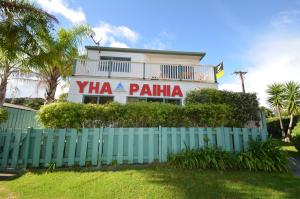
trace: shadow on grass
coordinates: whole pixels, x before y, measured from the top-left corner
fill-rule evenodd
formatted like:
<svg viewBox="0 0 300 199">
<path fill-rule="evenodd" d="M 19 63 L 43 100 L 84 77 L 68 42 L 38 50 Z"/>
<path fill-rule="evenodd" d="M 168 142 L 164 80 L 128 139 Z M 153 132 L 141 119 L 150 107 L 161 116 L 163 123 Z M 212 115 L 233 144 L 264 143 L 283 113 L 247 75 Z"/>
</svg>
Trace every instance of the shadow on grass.
<svg viewBox="0 0 300 199">
<path fill-rule="evenodd" d="M 150 181 L 152 183 L 156 183 L 162 186 L 171 186 L 182 191 L 185 199 L 192 198 L 242 198 L 240 199 L 249 198 L 273 198 L 280 195 L 282 196 L 279 198 L 299 198 L 300 192 L 299 185 L 300 187 L 300 179 L 294 177 L 290 174 L 280 174 L 261 172 L 235 171 L 230 171 L 220 172 L 209 170 L 197 170 L 169 169 L 171 170 L 158 171 L 157 174 L 153 173 L 157 177 Z"/>
<path fill-rule="evenodd" d="M 124 172 L 123 178 L 131 178 L 132 182 L 137 180 L 142 176 L 145 189 L 153 189 L 153 184 L 157 192 L 157 197 L 161 197 L 160 192 L 162 189 L 167 191 L 170 198 L 182 198 L 186 199 L 197 198 L 239 198 L 243 199 L 250 198 L 299 198 L 300 194 L 300 178 L 295 178 L 289 173 L 274 173 L 260 172 L 238 171 L 225 171 L 223 172 L 211 170 L 198 170 L 178 169 L 170 168 L 165 165 L 159 165 L 154 164 L 150 165 L 118 166 L 118 168 L 109 166 L 101 168 L 103 175 L 113 175 L 112 171 L 121 173 Z M 99 172 L 99 170 L 94 168 L 88 168 L 84 169 L 80 168 L 68 168 L 64 169 L 59 169 L 52 171 L 42 170 L 29 170 L 29 172 L 39 175 L 43 175 L 47 172 L 60 173 L 67 172 L 90 173 Z M 102 176 L 94 177 L 92 174 L 91 177 L 83 180 L 77 188 L 89 187 L 94 181 L 98 180 Z M 132 172 L 139 174 L 137 175 L 127 175 Z M 125 186 L 135 186 L 129 184 Z M 18 177 L 22 176 L 21 173 Z M 109 173 L 104 171 L 110 171 Z M 146 191 L 146 197 L 148 192 Z"/>
</svg>

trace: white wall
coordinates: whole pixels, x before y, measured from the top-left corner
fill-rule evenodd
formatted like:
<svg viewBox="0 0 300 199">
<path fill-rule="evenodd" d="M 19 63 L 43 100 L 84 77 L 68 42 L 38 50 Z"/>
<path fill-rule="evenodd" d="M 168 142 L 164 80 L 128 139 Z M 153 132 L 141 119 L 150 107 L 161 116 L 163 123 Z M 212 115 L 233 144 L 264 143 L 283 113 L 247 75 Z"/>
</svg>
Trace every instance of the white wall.
<svg viewBox="0 0 300 199">
<path fill-rule="evenodd" d="M 183 94 L 183 97 L 174 97 L 184 99 L 188 91 L 196 89 L 207 88 L 217 88 L 217 84 L 202 83 L 196 82 L 174 81 L 166 81 L 150 80 L 146 81 L 142 80 L 116 79 L 101 78 L 93 77 L 79 77 L 74 76 L 70 78 L 70 86 L 68 100 L 75 102 L 82 102 L 84 95 L 98 95 L 96 94 L 88 94 L 89 86 L 87 85 L 83 93 L 79 93 L 79 87 L 76 82 L 77 81 L 100 82 L 100 87 L 105 82 L 109 82 L 111 86 L 112 92 L 110 96 L 114 96 L 114 101 L 122 103 L 127 103 L 127 96 L 140 96 L 139 93 L 134 93 L 134 95 L 129 95 L 129 87 L 131 83 L 135 83 L 140 85 L 140 90 L 143 84 L 148 84 L 152 88 L 153 84 L 160 85 L 170 85 L 172 89 L 175 85 L 179 85 Z M 124 91 L 115 91 L 116 87 L 121 82 L 124 87 Z M 154 98 L 156 96 L 149 96 Z M 148 97 L 148 96 L 141 96 L 144 97 Z M 171 97 L 165 97 L 168 98 L 173 98 Z"/>
</svg>

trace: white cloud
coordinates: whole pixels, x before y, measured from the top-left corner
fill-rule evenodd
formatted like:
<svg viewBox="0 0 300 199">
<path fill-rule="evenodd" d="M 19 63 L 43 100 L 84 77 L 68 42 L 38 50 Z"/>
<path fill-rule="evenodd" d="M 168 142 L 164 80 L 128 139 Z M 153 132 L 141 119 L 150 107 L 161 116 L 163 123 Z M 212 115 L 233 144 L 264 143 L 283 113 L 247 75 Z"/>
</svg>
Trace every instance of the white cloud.
<svg viewBox="0 0 300 199">
<path fill-rule="evenodd" d="M 151 40 L 148 42 L 144 44 L 144 48 L 153 49 L 164 50 L 170 47 L 170 44 L 173 39 L 174 41 L 175 36 L 172 34 L 164 30 L 160 32 L 159 33 L 159 34 Z"/>
<path fill-rule="evenodd" d="M 84 13 L 81 8 L 76 9 L 76 10 L 69 7 L 69 6 L 65 0 L 37 0 L 37 2 L 42 8 L 51 13 L 58 14 L 62 15 L 63 16 L 68 20 L 75 24 L 83 23 L 86 22 L 86 17 Z"/>
<path fill-rule="evenodd" d="M 267 96 L 265 91 L 268 85 L 275 82 L 283 82 L 291 80 L 300 81 L 300 29 L 295 27 L 299 27 L 299 20 L 300 12 L 291 11 L 293 12 L 283 12 L 275 17 L 276 21 L 272 20 L 271 24 L 272 28 L 254 40 L 250 48 L 246 50 L 243 56 L 247 57 L 247 61 L 249 62 L 248 73 L 245 80 L 246 91 L 255 92 L 257 93 L 261 104 L 266 105 L 266 100 Z M 220 89 L 241 90 L 240 82 L 236 80 L 220 85 Z"/>
<path fill-rule="evenodd" d="M 163 50 L 167 48 L 167 45 L 158 38 L 154 38 L 153 40 L 149 42 L 144 45 L 144 48 L 153 49 Z"/>
<path fill-rule="evenodd" d="M 126 43 L 135 44 L 139 38 L 139 34 L 133 30 L 126 26 L 115 26 L 103 21 L 101 21 L 99 26 L 94 27 L 93 29 L 95 33 L 95 37 L 97 41 L 101 40 L 101 44 L 102 46 L 121 47 L 125 48 L 129 45 Z"/>
</svg>

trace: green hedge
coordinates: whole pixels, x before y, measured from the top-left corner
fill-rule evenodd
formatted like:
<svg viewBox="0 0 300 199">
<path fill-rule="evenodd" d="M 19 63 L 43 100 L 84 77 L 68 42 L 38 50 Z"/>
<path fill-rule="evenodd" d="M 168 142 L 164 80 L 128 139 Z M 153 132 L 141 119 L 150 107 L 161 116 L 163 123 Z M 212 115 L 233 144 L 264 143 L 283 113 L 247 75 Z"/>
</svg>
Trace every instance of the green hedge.
<svg viewBox="0 0 300 199">
<path fill-rule="evenodd" d="M 41 107 L 37 114 L 37 120 L 47 128 L 70 128 L 93 127 L 109 126 L 118 127 L 156 127 L 160 126 L 169 127 L 206 127 L 229 126 L 233 123 L 229 120 L 232 118 L 230 106 L 222 104 L 203 104 L 184 106 L 169 104 L 142 102 L 122 105 L 117 103 L 112 103 L 104 105 L 92 104 L 84 104 L 68 102 L 62 102 L 60 103 L 54 103 Z"/>
<path fill-rule="evenodd" d="M 294 128 L 292 132 L 292 142 L 295 147 L 298 151 L 299 153 L 300 151 L 300 120 Z"/>
<path fill-rule="evenodd" d="M 1 108 L 0 109 L 0 124 L 5 122 L 8 118 L 8 113 L 5 109 Z"/>
<path fill-rule="evenodd" d="M 196 104 L 210 103 L 215 104 L 226 104 L 231 108 L 232 112 L 232 118 L 230 118 L 232 125 L 238 127 L 242 127 L 249 121 L 254 121 L 259 122 L 259 105 L 256 94 L 252 93 L 232 92 L 213 89 L 203 89 L 199 90 L 190 91 L 187 95 L 185 99 L 185 105 Z"/>
<path fill-rule="evenodd" d="M 282 138 L 282 136 L 280 126 L 279 118 L 278 117 L 274 117 L 272 118 L 268 118 L 267 121 L 267 127 L 269 134 L 271 134 L 273 138 L 278 138 L 278 139 Z M 290 119 L 288 116 L 284 116 L 282 119 L 284 129 L 287 131 L 289 125 Z M 292 129 L 293 129 L 295 125 L 296 125 L 299 120 L 300 122 L 300 115 L 296 115 L 293 120 Z"/>
</svg>

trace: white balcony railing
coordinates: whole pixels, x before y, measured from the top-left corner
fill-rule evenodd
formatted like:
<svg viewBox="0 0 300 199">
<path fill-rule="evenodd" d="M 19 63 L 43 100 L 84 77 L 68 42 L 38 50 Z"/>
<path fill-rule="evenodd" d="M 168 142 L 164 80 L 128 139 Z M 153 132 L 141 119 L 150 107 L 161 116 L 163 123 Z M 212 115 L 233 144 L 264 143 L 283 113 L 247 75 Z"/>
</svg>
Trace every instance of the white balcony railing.
<svg viewBox="0 0 300 199">
<path fill-rule="evenodd" d="M 80 75 L 97 76 L 108 77 L 127 78 L 150 79 L 180 80 L 199 81 L 213 83 L 215 82 L 215 72 L 213 66 L 203 65 L 196 65 L 196 66 L 185 64 L 176 64 L 154 63 L 148 63 L 136 62 L 122 61 L 100 60 L 76 60 L 74 75 Z"/>
</svg>

